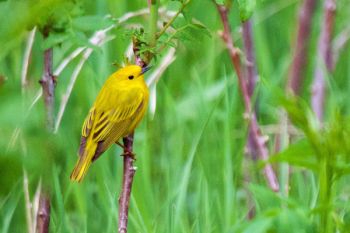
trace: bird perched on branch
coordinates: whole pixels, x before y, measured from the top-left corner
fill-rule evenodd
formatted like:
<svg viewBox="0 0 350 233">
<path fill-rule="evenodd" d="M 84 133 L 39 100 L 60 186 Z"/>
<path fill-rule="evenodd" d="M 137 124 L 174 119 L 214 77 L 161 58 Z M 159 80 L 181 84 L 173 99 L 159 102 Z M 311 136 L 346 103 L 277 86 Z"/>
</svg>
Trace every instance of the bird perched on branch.
<svg viewBox="0 0 350 233">
<path fill-rule="evenodd" d="M 80 182 L 84 177 L 90 165 L 94 161 L 114 143 L 119 144 L 120 139 L 132 133 L 143 117 L 147 108 L 149 95 L 149 91 L 144 79 L 144 74 L 150 67 L 143 68 L 137 65 L 128 65 L 112 74 L 105 83 L 98 95 L 83 124 L 81 141 L 79 151 L 79 158 L 70 177 L 71 180 Z"/>
</svg>

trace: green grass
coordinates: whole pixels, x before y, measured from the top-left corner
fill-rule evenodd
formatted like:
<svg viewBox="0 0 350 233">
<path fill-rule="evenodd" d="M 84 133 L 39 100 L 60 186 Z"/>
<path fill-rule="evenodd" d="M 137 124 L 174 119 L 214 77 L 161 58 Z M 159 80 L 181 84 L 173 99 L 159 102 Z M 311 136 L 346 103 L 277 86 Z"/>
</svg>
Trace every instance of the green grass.
<svg viewBox="0 0 350 233">
<path fill-rule="evenodd" d="M 278 193 L 270 191 L 262 174 L 262 166 L 244 154 L 247 134 L 247 122 L 243 119 L 244 108 L 234 71 L 221 39 L 216 32 L 222 27 L 212 1 L 193 1 L 186 10 L 186 14 L 199 20 L 209 28 L 211 38 L 201 34 L 193 40 L 183 40 L 176 49 L 176 60 L 165 72 L 157 86 L 157 108 L 154 116 L 148 114 L 136 131 L 134 149 L 137 156 L 137 169 L 134 180 L 129 213 L 129 232 L 152 233 L 174 233 L 185 232 L 212 233 L 216 232 L 271 233 L 329 232 L 347 232 L 349 224 L 349 142 L 348 113 L 350 109 L 348 102 L 350 83 L 349 61 L 350 47 L 346 46 L 341 53 L 328 87 L 325 130 L 314 129 L 315 139 L 306 128 L 314 120 L 307 115 L 310 92 L 310 82 L 313 74 L 322 9 L 319 5 L 314 19 L 306 81 L 301 95 L 305 102 L 305 108 L 298 108 L 299 102 L 286 102 L 285 106 L 293 118 L 292 123 L 302 129 L 300 135 L 284 145 L 287 150 L 277 155 L 273 165 L 276 169 L 281 184 L 285 183 L 289 173 L 289 188 Z M 0 233 L 26 232 L 27 228 L 23 184 L 23 168 L 28 172 L 30 197 L 33 198 L 40 179 L 52 198 L 50 232 L 117 232 L 118 208 L 118 197 L 121 189 L 122 171 L 122 152 L 119 147 L 113 146 L 91 167 L 85 180 L 80 184 L 70 183 L 69 175 L 75 163 L 82 123 L 104 80 L 116 69 L 112 64 L 115 60 L 121 63 L 130 39 L 124 28 L 117 28 L 110 33 L 117 37 L 94 52 L 85 64 L 75 85 L 57 134 L 51 134 L 45 130 L 45 112 L 42 99 L 28 112 L 29 107 L 39 86 L 38 82 L 42 71 L 42 37 L 36 34 L 28 77 L 29 83 L 26 92 L 22 94 L 20 77 L 26 40 L 25 33 L 9 34 L 0 34 L 0 42 L 11 36 L 11 43 L 6 43 L 0 54 L 0 75 L 7 79 L 0 87 Z M 259 122 L 263 125 L 277 125 L 279 121 L 278 111 L 283 106 L 275 104 L 281 100 L 291 62 L 296 28 L 296 19 L 299 1 L 276 0 L 272 1 L 259 1 L 253 16 L 254 42 L 260 79 L 256 90 L 256 98 Z M 126 13 L 147 7 L 146 1 L 109 1 L 84 2 L 84 14 L 104 16 L 108 13 L 118 18 Z M 55 101 L 57 110 L 79 57 L 72 62 L 58 78 Z M 343 0 L 338 2 L 335 36 L 347 27 L 349 7 Z M 58 65 L 77 46 L 68 42 L 54 48 L 54 66 Z M 238 13 L 234 5 L 230 14 L 237 46 L 241 46 Z M 149 24 L 149 17 L 137 17 L 129 22 L 138 23 L 147 28 Z M 275 133 L 269 132 L 268 146 L 271 152 L 275 146 Z M 310 146 L 316 140 L 320 150 Z M 308 165 L 310 161 L 316 166 L 316 170 Z M 161 1 L 161 6 L 167 6 L 168 1 Z M 324 218 L 328 219 L 328 226 L 324 226 Z M 306 123 L 296 120 L 307 118 Z M 334 180 L 328 185 L 330 175 Z M 249 213 L 255 213 L 250 220 Z M 19 133 L 15 138 L 16 127 Z M 330 191 L 332 195 L 323 195 Z"/>
</svg>

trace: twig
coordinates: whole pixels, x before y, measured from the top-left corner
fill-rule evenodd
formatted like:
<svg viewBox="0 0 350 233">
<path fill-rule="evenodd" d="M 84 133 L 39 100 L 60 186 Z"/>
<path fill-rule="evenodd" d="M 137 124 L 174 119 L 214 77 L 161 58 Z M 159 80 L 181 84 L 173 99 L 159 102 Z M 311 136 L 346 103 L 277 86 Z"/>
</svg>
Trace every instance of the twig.
<svg viewBox="0 0 350 233">
<path fill-rule="evenodd" d="M 304 69 L 306 65 L 307 61 L 307 43 L 309 39 L 311 23 L 312 17 L 315 11 L 316 5 L 316 0 L 304 0 L 304 3 L 300 9 L 299 13 L 299 17 L 298 30 L 294 55 L 287 86 L 287 89 L 291 90 L 295 94 L 299 94 L 303 79 L 304 75 Z"/>
<path fill-rule="evenodd" d="M 327 75 L 327 71 L 329 73 L 333 70 L 332 50 L 332 46 L 331 42 L 334 23 L 335 18 L 336 2 L 335 0 L 325 0 L 324 5 L 324 13 L 323 22 L 318 44 L 318 55 L 316 56 L 317 60 L 314 78 L 312 86 L 312 91 L 311 102 L 313 111 L 320 122 L 324 121 L 323 120 L 324 111 L 325 95 L 325 79 Z"/>
<path fill-rule="evenodd" d="M 51 207 L 50 204 L 50 200 L 48 196 L 43 192 L 41 192 L 39 200 L 39 208 L 37 218 L 37 233 L 48 233 L 49 231 L 50 215 L 50 211 Z"/>
<path fill-rule="evenodd" d="M 135 176 L 136 168 L 133 164 L 134 160 L 130 154 L 133 150 L 133 145 L 134 135 L 132 134 L 122 139 L 124 143 L 123 176 L 123 181 L 121 194 L 119 200 L 119 206 L 118 233 L 126 233 L 127 231 L 128 216 L 128 212 L 133 180 L 134 174 Z M 148 86 L 155 85 L 166 68 L 171 64 L 174 59 L 174 53 L 175 51 L 172 47 L 169 52 L 163 59 L 160 66 L 150 77 L 147 81 Z M 133 45 L 133 49 L 135 56 L 135 63 L 143 68 L 146 64 L 139 56 L 135 55 L 138 54 L 138 49 L 134 41 Z"/>
<path fill-rule="evenodd" d="M 44 73 L 41 80 L 39 81 L 42 86 L 42 88 L 46 110 L 46 114 L 47 118 L 46 127 L 52 132 L 54 125 L 54 99 L 55 87 L 56 83 L 55 78 L 52 72 L 53 62 L 53 48 L 49 48 L 44 51 Z M 37 233 L 49 233 L 50 213 L 50 202 L 49 195 L 43 192 L 41 192 L 39 200 L 39 209 L 37 215 Z M 49 36 L 50 26 L 46 26 L 42 32 L 45 40 Z"/>
<path fill-rule="evenodd" d="M 255 87 L 256 81 L 257 83 L 257 78 L 256 63 L 255 58 L 253 41 L 252 30 L 252 19 L 250 19 L 242 23 L 242 33 L 246 57 L 248 63 L 246 65 L 246 72 L 248 84 L 247 83 L 248 93 L 251 98 L 252 98 Z"/>
<path fill-rule="evenodd" d="M 130 151 L 132 154 L 133 148 L 133 134 L 132 134 L 124 138 L 123 139 L 124 146 L 123 173 L 123 181 L 121 195 L 119 199 L 119 209 L 118 232 L 121 233 L 126 233 L 127 231 L 128 217 L 128 213 L 130 198 L 131 191 L 132 187 L 133 179 L 136 169 L 133 164 L 134 160 L 132 156 L 130 155 Z"/>
<path fill-rule="evenodd" d="M 157 38 L 162 37 L 160 36 L 166 32 L 166 31 L 172 24 L 179 15 L 184 9 L 191 1 L 192 0 L 188 0 L 184 3 L 183 3 L 181 7 L 177 12 L 165 25 L 157 35 Z"/>
<path fill-rule="evenodd" d="M 245 73 L 247 77 L 247 83 L 248 93 L 250 97 L 250 99 L 252 99 L 257 79 L 257 75 L 255 57 L 253 44 L 252 27 L 252 19 L 250 19 L 242 23 L 242 36 L 244 44 L 244 48 L 246 56 L 246 60 L 247 60 L 245 67 Z M 247 147 L 248 153 L 252 155 L 253 159 L 257 159 L 257 155 L 258 153 L 256 148 L 255 147 L 254 138 L 253 133 L 251 127 L 249 127 L 248 136 Z"/>
<path fill-rule="evenodd" d="M 133 151 L 134 134 L 133 133 L 123 138 L 124 147 L 123 172 L 122 190 L 119 199 L 119 207 L 118 230 L 119 233 L 127 233 L 128 216 L 129 208 L 130 197 L 132 186 L 134 176 L 137 168 L 133 166 L 134 159 L 132 155 Z M 147 65 L 141 58 L 138 54 L 139 54 L 138 42 L 136 38 L 133 38 L 133 50 L 135 57 L 135 64 L 143 67 Z"/>
<path fill-rule="evenodd" d="M 22 93 L 27 83 L 27 77 L 28 69 L 30 61 L 31 53 L 34 41 L 36 31 L 36 27 L 35 26 L 32 30 L 28 35 L 28 37 L 25 51 L 23 59 L 23 66 L 21 74 L 21 79 Z"/>
<path fill-rule="evenodd" d="M 54 77 L 52 72 L 53 62 L 53 48 L 49 48 L 44 51 L 44 72 L 41 80 L 39 81 L 42 87 L 44 99 L 46 110 L 46 125 L 49 130 L 52 131 L 54 126 L 54 104 L 55 82 L 55 77 Z M 44 29 L 43 35 L 45 40 L 48 36 L 49 32 L 48 33 L 48 29 Z"/>
<path fill-rule="evenodd" d="M 240 58 L 239 54 L 238 49 L 234 47 L 233 40 L 231 35 L 231 31 L 228 19 L 228 10 L 224 5 L 219 5 L 215 3 L 221 19 L 223 26 L 224 30 L 222 34 L 222 38 L 224 41 L 229 52 L 231 60 L 236 72 L 240 89 L 242 93 L 245 107 L 245 111 L 250 121 L 250 125 L 255 145 L 257 149 L 259 156 L 264 160 L 268 159 L 268 151 L 266 147 L 266 138 L 262 135 L 257 122 L 256 118 L 255 111 L 252 111 L 251 100 L 249 95 L 246 81 L 244 79 L 243 74 L 241 70 Z M 267 164 L 264 169 L 264 173 L 268 183 L 270 187 L 273 191 L 279 191 L 279 185 L 274 171 L 273 170 L 271 165 Z"/>
</svg>

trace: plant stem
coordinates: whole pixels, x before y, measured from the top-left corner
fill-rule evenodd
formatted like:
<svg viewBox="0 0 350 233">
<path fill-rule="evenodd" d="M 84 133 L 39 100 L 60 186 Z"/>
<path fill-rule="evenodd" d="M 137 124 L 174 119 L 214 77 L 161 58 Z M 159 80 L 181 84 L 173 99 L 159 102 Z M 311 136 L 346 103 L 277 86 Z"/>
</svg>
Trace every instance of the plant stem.
<svg viewBox="0 0 350 233">
<path fill-rule="evenodd" d="M 318 232 L 325 233 L 331 233 L 333 228 L 331 222 L 330 214 L 331 212 L 332 194 L 331 189 L 332 191 L 332 185 L 333 175 L 332 169 L 330 165 L 330 161 L 327 158 L 323 158 L 320 162 L 320 175 L 319 182 L 320 192 L 319 196 L 320 218 L 320 231 Z"/>
<path fill-rule="evenodd" d="M 332 35 L 334 24 L 335 16 L 336 4 L 335 0 L 325 0 L 324 7 L 324 13 L 323 22 L 318 44 L 318 51 L 317 60 L 314 78 L 312 86 L 312 97 L 311 95 L 312 108 L 319 121 L 321 122 L 323 121 L 325 98 L 325 81 L 327 74 L 327 72 L 331 72 L 333 68 L 332 43 Z"/>
<path fill-rule="evenodd" d="M 257 80 L 257 74 L 255 57 L 253 40 L 252 23 L 252 19 L 250 19 L 242 23 L 242 33 L 244 48 L 245 53 L 247 61 L 246 67 L 247 83 L 248 93 L 252 98 L 254 91 Z"/>
<path fill-rule="evenodd" d="M 133 165 L 134 159 L 131 154 L 133 150 L 133 134 L 132 134 L 124 138 L 123 139 L 124 146 L 123 175 L 123 181 L 121 195 L 119 199 L 119 213 L 118 232 L 121 233 L 127 233 L 128 216 L 128 212 L 131 192 L 133 180 L 134 174 L 135 176 L 136 169 Z"/>
<path fill-rule="evenodd" d="M 288 80 L 287 89 L 289 89 L 295 94 L 299 94 L 303 79 L 304 75 L 304 71 L 307 61 L 307 43 L 309 39 L 311 24 L 312 17 L 315 11 L 316 7 L 316 0 L 304 0 L 304 3 L 300 9 L 299 14 L 298 32 L 297 35 L 295 48 L 294 52 L 294 56 Z"/>
<path fill-rule="evenodd" d="M 235 48 L 233 43 L 233 39 L 231 35 L 231 31 L 228 19 L 228 10 L 224 5 L 219 5 L 215 3 L 221 19 L 223 26 L 224 30 L 222 34 L 222 39 L 224 40 L 237 76 L 240 89 L 243 97 L 245 108 L 245 112 L 249 119 L 251 129 L 254 140 L 255 146 L 261 159 L 266 160 L 268 159 L 268 151 L 265 143 L 266 143 L 265 137 L 262 134 L 258 125 L 255 112 L 252 108 L 251 103 L 251 99 L 248 90 L 246 81 L 243 76 L 241 69 L 240 59 L 239 54 L 239 49 Z M 264 168 L 264 174 L 269 185 L 272 190 L 277 192 L 279 189 L 279 185 L 274 171 L 271 165 L 267 164 Z"/>
<path fill-rule="evenodd" d="M 247 77 L 247 85 L 248 93 L 251 99 L 252 99 L 257 79 L 257 75 L 255 57 L 253 44 L 252 27 L 252 23 L 251 19 L 248 20 L 242 23 L 242 36 L 244 44 L 244 50 L 246 55 L 247 63 L 245 67 L 245 73 Z M 251 127 L 249 127 L 247 144 L 246 146 L 249 154 L 252 156 L 253 160 L 256 160 L 258 156 L 257 155 L 258 153 L 256 148 L 255 147 L 254 139 L 253 134 Z"/>
<path fill-rule="evenodd" d="M 153 47 L 156 45 L 157 37 L 157 30 L 158 12 L 158 0 L 150 0 L 150 6 L 149 4 L 150 12 L 150 41 L 150 46 Z"/>
<path fill-rule="evenodd" d="M 53 131 L 54 127 L 54 103 L 55 83 L 55 79 L 52 72 L 53 62 L 53 48 L 49 48 L 44 51 L 44 70 L 43 75 L 41 80 L 39 81 L 42 87 L 44 99 L 46 110 L 46 125 L 49 130 L 49 131 Z M 48 29 L 44 29 L 43 35 L 45 40 L 47 38 L 49 34 Z"/>
<path fill-rule="evenodd" d="M 157 34 L 157 38 L 162 37 L 160 36 L 166 32 L 166 31 L 172 24 L 178 16 L 191 1 L 192 0 L 187 0 L 186 2 L 182 4 L 181 8 L 179 10 L 174 16 L 175 17 L 171 18 L 169 22 L 167 22 L 160 32 Z"/>
<path fill-rule="evenodd" d="M 47 233 L 49 232 L 50 214 L 50 208 L 51 210 L 50 204 L 50 200 L 48 195 L 42 191 L 40 195 L 39 203 L 39 207 L 37 217 L 37 233 Z"/>
<path fill-rule="evenodd" d="M 123 157 L 124 155 L 123 166 L 123 178 L 122 189 L 121 194 L 119 200 L 119 208 L 118 229 L 118 233 L 127 233 L 128 216 L 129 208 L 130 197 L 132 188 L 133 178 L 135 174 L 136 170 L 133 164 L 134 160 L 133 155 L 133 149 L 134 133 L 123 138 L 124 148 L 124 152 Z M 133 38 L 133 49 L 135 56 L 135 64 L 143 67 L 147 65 L 147 63 L 141 59 L 141 57 L 137 55 L 139 51 L 137 38 Z"/>
<path fill-rule="evenodd" d="M 53 49 L 49 48 L 44 51 L 44 72 L 41 80 L 39 81 L 42 86 L 43 93 L 46 110 L 46 117 L 47 115 L 46 123 L 46 127 L 52 132 L 54 128 L 54 104 L 55 82 L 55 78 L 52 73 L 53 67 Z M 50 214 L 50 199 L 48 194 L 41 192 L 39 200 L 39 208 L 37 218 L 37 233 L 45 233 L 49 232 Z M 48 26 L 43 29 L 43 34 L 45 40 L 49 35 L 50 30 L 50 26 Z"/>
</svg>

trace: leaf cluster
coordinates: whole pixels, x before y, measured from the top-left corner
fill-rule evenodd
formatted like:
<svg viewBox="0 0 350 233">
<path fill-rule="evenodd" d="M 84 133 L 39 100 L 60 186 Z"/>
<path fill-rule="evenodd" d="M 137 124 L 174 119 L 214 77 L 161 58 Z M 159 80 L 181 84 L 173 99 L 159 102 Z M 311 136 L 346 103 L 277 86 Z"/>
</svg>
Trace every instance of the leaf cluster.
<svg viewBox="0 0 350 233">
<path fill-rule="evenodd" d="M 306 137 L 299 140 L 295 143 L 291 145 L 285 150 L 271 157 L 270 162 L 287 162 L 294 165 L 306 168 L 318 173 L 321 171 L 320 166 L 320 160 L 327 160 L 327 161 L 334 172 L 335 177 L 339 177 L 350 173 L 350 144 L 349 140 L 350 132 L 350 120 L 342 115 L 338 112 L 334 113 L 331 121 L 322 127 L 318 125 L 317 121 L 305 102 L 299 98 L 294 96 L 284 98 L 281 102 L 282 105 L 287 112 L 290 120 L 293 124 L 302 131 L 305 136 Z"/>
</svg>

